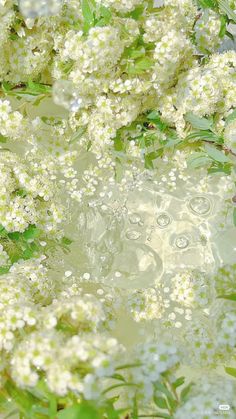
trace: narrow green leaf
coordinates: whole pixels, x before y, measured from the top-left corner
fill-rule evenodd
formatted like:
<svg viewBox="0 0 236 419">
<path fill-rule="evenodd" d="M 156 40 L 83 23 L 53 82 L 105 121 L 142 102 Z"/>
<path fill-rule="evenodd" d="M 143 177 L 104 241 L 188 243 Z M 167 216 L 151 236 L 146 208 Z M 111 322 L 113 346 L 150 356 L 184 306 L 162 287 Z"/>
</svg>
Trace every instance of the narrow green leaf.
<svg viewBox="0 0 236 419">
<path fill-rule="evenodd" d="M 132 419 L 138 419 L 138 405 L 136 395 L 133 400 L 133 406 Z"/>
<path fill-rule="evenodd" d="M 29 81 L 27 84 L 28 90 L 32 93 L 36 93 L 40 94 L 45 93 L 50 93 L 52 91 L 52 87 L 47 85 L 42 84 L 33 82 L 34 81 Z"/>
<path fill-rule="evenodd" d="M 221 27 L 220 25 L 219 37 L 222 38 L 225 36 L 226 32 L 227 23 L 227 19 L 224 15 L 220 15 Z"/>
<path fill-rule="evenodd" d="M 61 242 L 62 244 L 67 246 L 71 244 L 72 244 L 73 241 L 67 237 L 63 237 L 61 240 Z"/>
<path fill-rule="evenodd" d="M 232 294 L 226 295 L 222 295 L 218 296 L 218 298 L 227 299 L 227 300 L 236 301 L 236 294 L 234 293 Z"/>
<path fill-rule="evenodd" d="M 229 367 L 225 367 L 225 369 L 226 373 L 236 378 L 236 368 Z"/>
<path fill-rule="evenodd" d="M 202 130 L 207 130 L 211 129 L 213 124 L 212 120 L 207 120 L 209 119 L 199 117 L 190 112 L 185 114 L 185 120 L 191 124 L 193 128 L 199 129 Z"/>
<path fill-rule="evenodd" d="M 211 159 L 204 153 L 199 152 L 195 152 L 187 159 L 187 163 L 188 167 L 197 168 L 204 166 L 210 163 L 211 161 Z"/>
<path fill-rule="evenodd" d="M 204 130 L 199 130 L 201 131 L 196 131 L 189 134 L 186 138 L 186 140 L 194 140 L 192 139 L 201 140 L 205 141 L 203 140 L 214 142 L 220 144 L 224 143 L 223 142 L 223 139 L 214 133 L 210 131 Z"/>
<path fill-rule="evenodd" d="M 126 381 L 125 378 L 120 374 L 116 373 L 112 375 L 111 378 L 121 381 L 125 382 Z"/>
<path fill-rule="evenodd" d="M 174 400 L 173 396 L 172 394 L 166 386 L 162 383 L 158 381 L 158 382 L 155 383 L 155 390 L 156 390 L 162 393 L 166 396 L 169 401 L 173 402 Z"/>
<path fill-rule="evenodd" d="M 162 397 L 161 397 L 154 395 L 154 401 L 157 406 L 162 409 L 168 409 L 168 406 L 166 400 Z"/>
<path fill-rule="evenodd" d="M 81 138 L 83 136 L 87 129 L 87 127 L 83 127 L 85 126 L 81 127 L 80 127 L 77 132 L 73 135 L 70 141 L 70 145 L 71 144 L 75 142 Z"/>
<path fill-rule="evenodd" d="M 172 385 L 175 389 L 184 384 L 185 380 L 185 377 L 183 376 L 181 377 L 180 377 L 175 381 L 172 383 Z"/>
<path fill-rule="evenodd" d="M 225 33 L 228 38 L 230 38 L 234 43 L 235 40 L 233 34 L 226 30 L 226 33 Z"/>
<path fill-rule="evenodd" d="M 183 401 L 185 401 L 191 389 L 193 384 L 191 383 L 185 387 L 182 391 L 180 395 L 180 399 Z"/>
<path fill-rule="evenodd" d="M 208 155 L 209 156 L 214 160 L 221 163 L 229 162 L 231 160 L 220 150 L 219 150 L 215 147 L 208 144 L 205 144 L 205 149 Z"/>
</svg>

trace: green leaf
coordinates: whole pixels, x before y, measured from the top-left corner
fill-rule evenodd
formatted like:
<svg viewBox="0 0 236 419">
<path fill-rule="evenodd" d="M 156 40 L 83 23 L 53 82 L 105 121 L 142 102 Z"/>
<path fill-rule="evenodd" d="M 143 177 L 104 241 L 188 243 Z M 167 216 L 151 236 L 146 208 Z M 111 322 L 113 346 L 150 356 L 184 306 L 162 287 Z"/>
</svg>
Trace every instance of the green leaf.
<svg viewBox="0 0 236 419">
<path fill-rule="evenodd" d="M 205 149 L 209 157 L 210 157 L 214 160 L 221 163 L 229 162 L 231 160 L 220 150 L 219 150 L 215 147 L 208 144 L 205 144 Z"/>
<path fill-rule="evenodd" d="M 87 0 L 81 0 L 81 7 L 84 20 L 84 33 L 88 33 L 89 29 L 94 26 L 95 23 L 94 18 L 94 8 L 91 1 Z"/>
<path fill-rule="evenodd" d="M 183 401 L 185 401 L 186 400 L 191 389 L 193 384 L 191 383 L 185 387 L 182 391 L 180 395 L 180 399 Z"/>
<path fill-rule="evenodd" d="M 219 37 L 222 38 L 224 37 L 226 33 L 227 23 L 227 19 L 224 15 L 220 15 L 221 27 L 220 25 Z"/>
<path fill-rule="evenodd" d="M 234 208 L 233 213 L 233 221 L 235 228 L 236 226 L 236 208 Z"/>
<path fill-rule="evenodd" d="M 154 110 L 147 115 L 147 119 L 151 121 L 162 131 L 164 131 L 167 127 L 167 126 L 161 119 L 159 112 L 158 112 Z"/>
<path fill-rule="evenodd" d="M 29 246 L 23 251 L 25 252 L 23 252 L 21 257 L 25 260 L 28 260 L 35 256 L 35 249 L 33 247 Z"/>
<path fill-rule="evenodd" d="M 137 397 L 135 396 L 133 400 L 133 406 L 132 419 L 138 419 L 138 408 Z"/>
<path fill-rule="evenodd" d="M 54 419 L 56 418 L 57 410 L 57 400 L 55 396 L 54 395 L 50 395 L 49 406 L 49 417 L 50 419 Z"/>
<path fill-rule="evenodd" d="M 224 295 L 217 296 L 219 297 L 217 298 L 228 299 L 226 300 L 236 301 L 236 294 L 232 293 L 234 294 Z"/>
<path fill-rule="evenodd" d="M 191 132 L 191 134 L 187 135 L 186 140 L 198 140 L 205 141 L 203 140 L 210 141 L 213 143 L 222 144 L 224 141 L 222 137 L 220 137 L 213 132 L 212 131 L 208 131 L 202 130 L 203 131 L 199 131 Z"/>
<path fill-rule="evenodd" d="M 175 389 L 184 384 L 185 380 L 185 377 L 183 376 L 181 377 L 180 377 L 175 381 L 172 383 L 172 385 Z"/>
<path fill-rule="evenodd" d="M 32 93 L 36 93 L 40 94 L 45 93 L 50 93 L 52 91 L 52 87 L 47 85 L 42 84 L 33 82 L 34 81 L 29 81 L 27 84 L 27 86 L 30 92 Z"/>
<path fill-rule="evenodd" d="M 153 160 L 155 160 L 159 157 L 162 156 L 163 152 L 163 148 L 161 148 L 156 151 L 145 154 L 145 168 L 148 169 L 152 169 L 154 168 L 153 164 Z"/>
<path fill-rule="evenodd" d="M 17 196 L 26 197 L 27 195 L 27 191 L 25 189 L 21 188 L 21 189 L 14 190 L 16 191 L 14 192 Z"/>
<path fill-rule="evenodd" d="M 57 414 L 57 418 L 60 419 L 100 419 L 99 415 L 95 408 L 83 402 L 84 403 L 74 405 L 61 411 Z"/>
<path fill-rule="evenodd" d="M 175 401 L 172 394 L 166 386 L 162 383 L 158 381 L 158 382 L 155 383 L 155 390 L 160 392 L 164 394 L 167 398 L 171 405 L 173 405 Z"/>
<path fill-rule="evenodd" d="M 134 19 L 135 20 L 139 20 L 140 16 L 142 15 L 144 10 L 144 6 L 140 6 L 136 7 L 130 14 L 130 17 Z"/>
<path fill-rule="evenodd" d="M 61 242 L 62 244 L 67 246 L 71 244 L 72 244 L 73 241 L 67 237 L 63 237 L 61 240 Z"/>
<path fill-rule="evenodd" d="M 234 43 L 235 40 L 233 34 L 226 30 L 226 36 L 228 36 Z"/>
<path fill-rule="evenodd" d="M 11 84 L 12 83 L 6 82 L 2 82 L 1 86 L 2 88 L 5 92 L 8 92 L 15 86 Z"/>
<path fill-rule="evenodd" d="M 199 5 L 203 8 L 208 8 L 215 9 L 217 7 L 217 3 L 216 0 L 198 0 Z"/>
<path fill-rule="evenodd" d="M 211 129 L 213 124 L 212 120 L 209 120 L 205 118 L 201 118 L 197 116 L 190 112 L 185 114 L 185 120 L 191 124 L 193 128 L 199 129 L 202 130 L 207 130 Z"/>
<path fill-rule="evenodd" d="M 7 141 L 7 137 L 4 136 L 0 134 L 0 143 L 6 143 Z"/>
<path fill-rule="evenodd" d="M 0 237 L 6 237 L 8 234 L 7 230 L 0 224 Z"/>
<path fill-rule="evenodd" d="M 226 125 L 227 125 L 231 122 L 236 119 L 236 110 L 235 108 L 225 120 Z"/>
<path fill-rule="evenodd" d="M 187 163 L 188 167 L 194 168 L 198 168 L 206 165 L 210 163 L 211 161 L 211 160 L 205 153 L 201 152 L 196 152 L 192 154 L 191 154 L 189 158 L 187 159 Z"/>
<path fill-rule="evenodd" d="M 15 241 L 19 241 L 21 237 L 21 233 L 17 232 L 11 232 L 13 233 L 8 233 L 8 237 L 12 240 Z"/>
<path fill-rule="evenodd" d="M 153 60 L 147 57 L 143 57 L 145 58 L 141 58 L 135 61 L 135 63 L 129 63 L 127 69 L 127 73 L 130 74 L 141 74 L 146 71 L 150 69 L 153 65 Z"/>
<path fill-rule="evenodd" d="M 9 266 L 1 266 L 0 269 L 0 275 L 3 275 L 9 272 L 10 268 Z"/>
<path fill-rule="evenodd" d="M 225 369 L 226 373 L 236 378 L 236 368 L 229 367 L 225 367 Z"/>
<path fill-rule="evenodd" d="M 220 173 L 218 172 L 224 173 L 228 175 L 232 174 L 231 173 L 232 165 L 229 163 L 221 163 L 214 161 L 211 167 L 207 169 L 209 174 L 216 173 Z"/>
<path fill-rule="evenodd" d="M 161 397 L 154 395 L 154 401 L 157 406 L 162 409 L 168 409 L 168 405 L 165 399 Z"/>
<path fill-rule="evenodd" d="M 116 373 L 114 373 L 111 377 L 114 379 L 125 382 L 126 381 L 124 377 L 120 374 Z"/>
<path fill-rule="evenodd" d="M 226 0 L 218 0 L 219 8 L 220 10 L 228 16 L 228 18 L 236 23 L 236 15 L 232 9 L 231 9 L 228 1 Z"/>
<path fill-rule="evenodd" d="M 97 21 L 95 26 L 103 27 L 104 26 L 109 25 L 110 22 L 112 18 L 112 14 L 109 8 L 105 7 L 106 6 L 101 5 L 99 9 L 99 17 L 98 21 Z"/>
<path fill-rule="evenodd" d="M 77 132 L 73 135 L 69 143 L 71 144 L 75 142 L 83 136 L 87 129 L 87 127 L 83 127 L 85 126 L 81 127 L 80 127 Z"/>
<path fill-rule="evenodd" d="M 39 229 L 34 225 L 30 225 L 27 230 L 26 230 L 22 233 L 22 237 L 27 240 L 32 239 L 39 237 L 41 232 L 40 229 Z"/>
</svg>

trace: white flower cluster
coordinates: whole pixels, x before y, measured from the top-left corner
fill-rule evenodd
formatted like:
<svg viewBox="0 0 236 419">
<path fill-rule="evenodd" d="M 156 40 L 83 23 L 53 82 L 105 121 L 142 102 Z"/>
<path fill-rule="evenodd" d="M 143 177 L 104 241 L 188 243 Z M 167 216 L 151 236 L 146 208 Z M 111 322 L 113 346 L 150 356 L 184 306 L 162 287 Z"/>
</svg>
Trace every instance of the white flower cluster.
<svg viewBox="0 0 236 419">
<path fill-rule="evenodd" d="M 9 101 L 0 99 L 0 134 L 5 137 L 9 137 L 14 139 L 18 139 L 21 135 L 22 133 L 22 129 L 25 123 L 25 119 L 24 121 L 21 113 L 17 111 L 13 112 L 11 107 Z"/>
<path fill-rule="evenodd" d="M 140 5 L 142 5 L 142 0 L 98 0 L 98 4 L 100 4 L 107 7 L 111 7 L 115 9 L 117 12 L 126 13 L 131 11 L 136 7 Z"/>
<path fill-rule="evenodd" d="M 230 294 L 235 292 L 235 284 L 236 268 L 236 264 L 232 265 L 225 265 L 219 268 L 216 274 L 214 275 L 215 287 L 218 295 L 225 295 Z"/>
<path fill-rule="evenodd" d="M 201 17 L 196 21 L 195 27 L 196 39 L 198 47 L 201 52 L 207 51 L 208 52 L 212 52 L 216 51 L 219 46 L 220 42 L 219 34 L 221 27 L 221 23 L 220 16 L 212 10 L 205 9 L 202 13 Z"/>
<path fill-rule="evenodd" d="M 12 232 L 16 231 L 23 232 L 31 225 L 36 225 L 48 232 L 58 231 L 58 226 L 62 221 L 62 205 L 58 203 L 55 197 L 56 194 L 54 182 L 50 181 L 50 173 L 45 169 L 43 174 L 40 165 L 36 163 L 31 165 L 31 167 L 24 165 L 17 155 L 5 150 L 1 150 L 0 155 L 1 178 L 0 181 L 0 220 L 2 225 L 7 231 Z"/>
<path fill-rule="evenodd" d="M 154 383 L 160 379 L 161 374 L 165 372 L 175 368 L 178 364 L 179 360 L 179 355 L 176 346 L 168 342 L 159 342 L 154 340 L 143 344 L 139 345 L 136 350 L 136 356 L 135 360 L 140 363 L 140 367 L 134 368 L 131 373 L 131 378 L 133 383 L 138 383 L 144 391 L 145 395 L 151 397 L 153 390 L 152 383 Z"/>
<path fill-rule="evenodd" d="M 179 273 L 173 277 L 171 279 L 172 286 L 170 290 L 170 300 L 178 302 L 182 304 L 182 305 L 191 307 L 196 306 L 203 307 L 207 305 L 211 297 L 210 292 L 210 288 L 207 282 L 206 274 L 196 271 L 191 272 L 187 272 Z"/>
<path fill-rule="evenodd" d="M 227 347 L 234 348 L 236 344 L 236 311 L 232 310 L 225 313 L 222 318 L 219 327 L 219 331 L 217 337 L 219 345 L 222 345 Z"/>
<path fill-rule="evenodd" d="M 101 378 L 113 374 L 115 366 L 115 358 L 120 352 L 122 348 L 115 339 L 109 338 L 105 336 L 85 335 L 82 337 L 75 335 L 65 341 L 65 338 L 58 332 L 53 331 L 43 334 L 39 332 L 31 334 L 27 341 L 22 343 L 17 347 L 12 359 L 12 371 L 13 377 L 20 386 L 26 387 L 35 386 L 39 378 L 40 371 L 45 373 L 49 389 L 55 393 L 62 396 L 72 391 L 78 394 L 83 394 L 85 398 L 92 399 L 97 398 L 101 392 Z"/>
<path fill-rule="evenodd" d="M 208 378 L 205 377 L 200 379 L 196 385 L 191 390 L 191 394 L 189 400 L 184 405 L 177 409 L 175 416 L 176 419 L 193 419 L 197 418 L 202 419 L 217 419 L 222 414 L 223 408 L 221 410 L 221 406 L 226 406 L 227 411 L 231 417 L 235 417 L 236 408 L 234 395 L 235 391 L 235 385 L 232 380 L 223 378 L 222 376 L 213 375 Z"/>
<path fill-rule="evenodd" d="M 236 339 L 235 279 L 236 265 L 232 264 L 235 248 L 228 251 L 232 237 L 232 212 L 235 220 L 235 176 L 233 169 L 236 140 L 235 108 L 236 104 L 236 51 L 219 52 L 229 18 L 222 9 L 204 7 L 194 0 L 85 0 L 18 0 L 0 0 L 0 327 L 0 382 L 5 394 L 5 383 L 11 382 L 22 395 L 25 390 L 35 392 L 43 385 L 64 408 L 78 402 L 80 407 L 89 400 L 101 410 L 107 403 L 123 407 L 120 395 L 139 411 L 127 413 L 127 417 L 147 416 L 158 399 L 157 384 L 167 382 L 166 393 L 177 400 L 164 409 L 163 416 L 178 419 L 211 419 L 219 416 L 219 405 L 229 403 L 231 414 L 235 414 L 234 383 L 224 377 L 203 378 L 192 387 L 185 401 L 174 388 L 175 374 L 179 366 L 186 366 L 201 374 L 235 361 Z M 192 172 L 191 163 L 195 154 L 208 167 Z M 115 398 L 107 396 L 111 389 Z M 8 403 L 14 399 L 10 393 Z"/>
<path fill-rule="evenodd" d="M 136 291 L 132 293 L 129 297 L 128 302 L 128 307 L 136 322 L 143 320 L 147 320 L 158 319 L 162 317 L 164 310 L 164 302 L 162 297 L 157 289 L 152 288 L 148 288 L 148 289 Z"/>
</svg>

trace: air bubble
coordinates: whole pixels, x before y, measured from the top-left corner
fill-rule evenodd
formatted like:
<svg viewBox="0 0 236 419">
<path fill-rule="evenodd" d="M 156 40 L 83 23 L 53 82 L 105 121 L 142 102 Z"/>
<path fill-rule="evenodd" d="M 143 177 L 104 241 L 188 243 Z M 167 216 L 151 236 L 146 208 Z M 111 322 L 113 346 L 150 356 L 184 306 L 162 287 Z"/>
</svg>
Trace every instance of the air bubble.
<svg viewBox="0 0 236 419">
<path fill-rule="evenodd" d="M 192 198 L 189 203 L 190 209 L 195 213 L 199 215 L 204 215 L 208 213 L 211 205 L 209 199 L 203 196 L 198 196 Z"/>
<path fill-rule="evenodd" d="M 180 249 L 184 249 L 188 247 L 189 243 L 189 239 L 185 236 L 180 236 L 176 238 L 175 243 L 176 247 Z"/>
<path fill-rule="evenodd" d="M 136 240 L 140 238 L 141 234 L 141 233 L 135 230 L 128 230 L 126 233 L 126 238 L 128 238 L 130 240 Z"/>
<path fill-rule="evenodd" d="M 130 215 L 129 220 L 131 224 L 138 224 L 141 220 L 141 216 L 140 218 L 139 214 L 135 213 Z"/>
<path fill-rule="evenodd" d="M 170 224 L 171 220 L 171 219 L 168 214 L 164 213 L 163 213 L 158 216 L 156 221 L 158 225 L 160 228 L 164 228 L 168 226 Z"/>
</svg>

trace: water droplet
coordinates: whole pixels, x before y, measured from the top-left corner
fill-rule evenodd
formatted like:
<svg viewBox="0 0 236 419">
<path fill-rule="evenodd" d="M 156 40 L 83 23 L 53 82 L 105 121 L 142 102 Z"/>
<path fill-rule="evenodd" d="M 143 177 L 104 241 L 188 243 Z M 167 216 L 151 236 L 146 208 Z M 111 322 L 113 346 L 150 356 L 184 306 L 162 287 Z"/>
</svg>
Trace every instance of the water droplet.
<svg viewBox="0 0 236 419">
<path fill-rule="evenodd" d="M 55 104 L 56 104 L 65 108 L 71 111 L 72 112 L 77 112 L 82 105 L 82 100 L 79 96 L 72 82 L 65 80 L 58 80 L 54 83 L 53 90 L 53 97 Z"/>
<path fill-rule="evenodd" d="M 170 216 L 168 214 L 164 213 L 163 213 L 158 216 L 156 222 L 157 220 L 157 223 L 160 228 L 164 228 L 168 226 L 170 224 L 171 220 Z"/>
<path fill-rule="evenodd" d="M 136 240 L 140 238 L 141 234 L 141 233 L 135 230 L 128 230 L 126 233 L 126 237 L 130 240 Z"/>
<path fill-rule="evenodd" d="M 140 214 L 134 213 L 130 215 L 129 220 L 131 224 L 137 224 L 141 221 L 141 217 L 138 215 Z"/>
<path fill-rule="evenodd" d="M 185 236 L 178 236 L 175 241 L 175 245 L 180 249 L 184 249 L 188 247 L 189 243 L 189 239 Z"/>
<path fill-rule="evenodd" d="M 208 213 L 210 209 L 211 205 L 209 199 L 203 196 L 196 196 L 191 199 L 189 203 L 190 209 L 195 213 L 199 215 L 204 215 Z"/>
<path fill-rule="evenodd" d="M 19 0 L 19 5 L 21 13 L 27 18 L 36 18 L 42 16 L 49 16 L 59 14 L 61 9 L 63 1 L 61 0 L 42 0 L 38 1 L 32 0 Z"/>
</svg>

